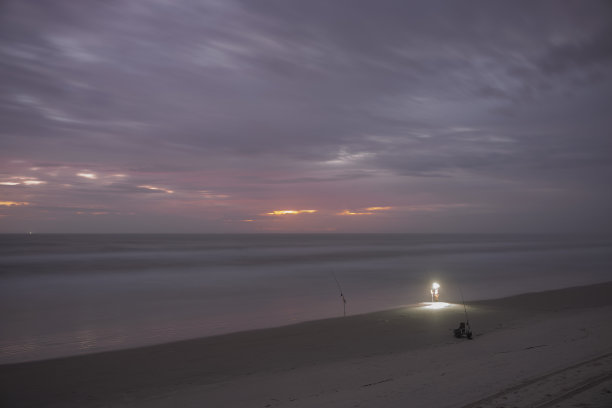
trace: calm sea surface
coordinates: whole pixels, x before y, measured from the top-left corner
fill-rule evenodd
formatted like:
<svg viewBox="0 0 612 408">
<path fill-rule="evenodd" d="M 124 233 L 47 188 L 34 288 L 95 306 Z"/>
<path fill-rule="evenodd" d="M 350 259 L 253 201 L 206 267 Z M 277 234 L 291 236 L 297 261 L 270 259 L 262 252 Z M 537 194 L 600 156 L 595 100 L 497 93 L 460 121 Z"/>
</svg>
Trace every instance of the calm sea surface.
<svg viewBox="0 0 612 408">
<path fill-rule="evenodd" d="M 430 284 L 435 280 L 441 284 L 441 300 L 458 301 L 461 289 L 466 300 L 500 297 L 513 294 L 608 281 L 612 279 L 612 236 L 391 234 L 303 235 L 264 234 L 192 235 L 76 235 L 37 234 L 31 235 L 0 235 L 0 364 L 138 346 L 342 315 L 342 303 L 334 276 L 338 279 L 347 300 L 347 315 L 428 301 Z"/>
</svg>

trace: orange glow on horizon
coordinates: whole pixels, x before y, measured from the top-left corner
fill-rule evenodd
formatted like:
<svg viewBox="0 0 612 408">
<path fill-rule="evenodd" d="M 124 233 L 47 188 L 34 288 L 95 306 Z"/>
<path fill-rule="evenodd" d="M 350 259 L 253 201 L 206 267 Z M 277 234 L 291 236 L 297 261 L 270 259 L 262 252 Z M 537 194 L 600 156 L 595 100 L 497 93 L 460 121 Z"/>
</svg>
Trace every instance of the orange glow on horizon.
<svg viewBox="0 0 612 408">
<path fill-rule="evenodd" d="M 315 213 L 318 211 L 316 210 L 274 210 L 274 211 L 266 213 L 266 215 L 274 215 L 278 216 L 287 215 L 293 215 L 305 213 Z"/>
<path fill-rule="evenodd" d="M 371 215 L 375 213 L 371 212 L 355 212 L 348 210 L 344 210 L 344 211 L 337 214 L 338 215 Z"/>
<path fill-rule="evenodd" d="M 374 206 L 370 207 L 366 207 L 368 208 L 352 211 L 354 210 L 345 210 L 341 212 L 336 214 L 337 215 L 371 215 L 375 214 L 376 211 L 383 211 L 392 209 L 394 207 L 386 206 Z"/>
<path fill-rule="evenodd" d="M 23 202 L 5 201 L 0 201 L 0 206 L 9 206 L 7 207 L 16 206 L 20 206 L 29 205 L 29 203 L 27 202 Z"/>
</svg>

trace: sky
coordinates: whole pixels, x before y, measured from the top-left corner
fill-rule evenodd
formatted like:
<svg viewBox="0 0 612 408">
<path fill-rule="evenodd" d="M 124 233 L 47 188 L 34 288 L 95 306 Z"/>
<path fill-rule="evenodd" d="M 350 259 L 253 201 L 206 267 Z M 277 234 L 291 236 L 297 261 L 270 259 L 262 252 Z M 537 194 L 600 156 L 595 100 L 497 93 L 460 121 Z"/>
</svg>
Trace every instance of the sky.
<svg viewBox="0 0 612 408">
<path fill-rule="evenodd" d="M 48 1 L 8 0 L 0 1 L 0 232 L 189 232 L 383 232 L 432 233 L 609 232 L 612 226 L 612 4 L 608 1 L 534 1 L 194 0 Z"/>
</svg>

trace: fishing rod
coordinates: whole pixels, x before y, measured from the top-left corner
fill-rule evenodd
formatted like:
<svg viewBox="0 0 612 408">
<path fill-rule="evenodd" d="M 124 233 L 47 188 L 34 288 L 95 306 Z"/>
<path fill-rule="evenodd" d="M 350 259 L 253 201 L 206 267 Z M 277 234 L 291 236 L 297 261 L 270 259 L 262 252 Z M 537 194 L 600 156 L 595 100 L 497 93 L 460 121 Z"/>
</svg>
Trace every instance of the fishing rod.
<svg viewBox="0 0 612 408">
<path fill-rule="evenodd" d="M 464 299 L 463 294 L 461 288 L 459 288 L 460 293 L 463 305 L 466 318 L 466 334 L 469 340 L 470 339 L 472 338 L 472 333 L 470 324 L 466 305 Z"/>
<path fill-rule="evenodd" d="M 345 318 L 346 314 L 346 300 L 343 294 L 343 292 L 340 284 L 334 272 L 333 271 L 331 272 L 337 285 L 339 292 L 343 302 L 343 315 Z"/>
</svg>

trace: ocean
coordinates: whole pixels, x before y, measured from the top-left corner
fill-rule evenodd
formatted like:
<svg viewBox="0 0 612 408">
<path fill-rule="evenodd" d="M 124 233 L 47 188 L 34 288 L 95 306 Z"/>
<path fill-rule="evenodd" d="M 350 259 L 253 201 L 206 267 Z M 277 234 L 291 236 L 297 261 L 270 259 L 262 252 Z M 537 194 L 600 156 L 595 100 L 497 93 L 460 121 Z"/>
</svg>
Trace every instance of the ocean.
<svg viewBox="0 0 612 408">
<path fill-rule="evenodd" d="M 342 292 L 346 299 L 346 314 L 356 314 L 430 301 L 430 287 L 434 281 L 440 282 L 440 301 L 459 302 L 462 294 L 466 301 L 610 281 L 612 277 L 612 236 L 578 235 L 408 234 L 41 234 L 26 235 L 0 234 L 0 364 L 21 362 L 141 346 L 252 329 L 263 328 L 343 315 Z"/>
</svg>

